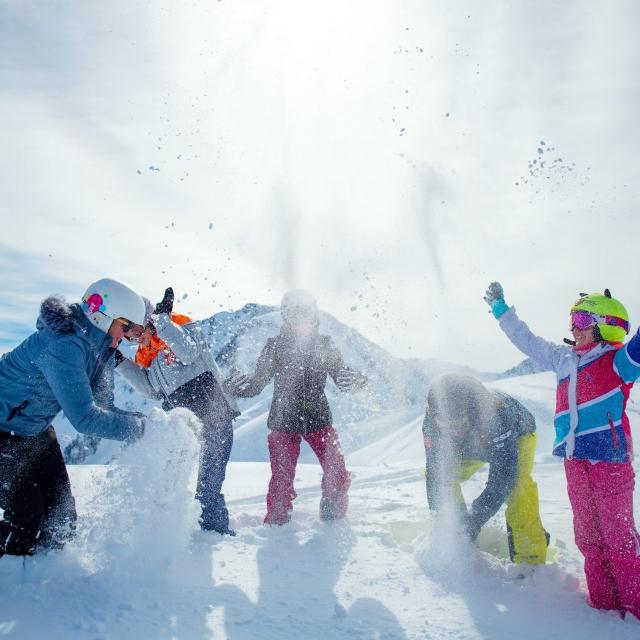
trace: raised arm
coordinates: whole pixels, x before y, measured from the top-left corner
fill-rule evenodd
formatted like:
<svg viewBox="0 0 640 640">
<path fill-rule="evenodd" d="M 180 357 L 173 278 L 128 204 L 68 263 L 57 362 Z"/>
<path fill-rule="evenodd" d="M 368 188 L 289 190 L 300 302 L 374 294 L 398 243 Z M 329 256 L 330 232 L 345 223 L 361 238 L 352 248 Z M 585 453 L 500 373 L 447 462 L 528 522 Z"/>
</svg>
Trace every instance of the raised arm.
<svg viewBox="0 0 640 640">
<path fill-rule="evenodd" d="M 195 323 L 191 323 L 180 326 L 173 322 L 168 313 L 160 313 L 157 317 L 155 324 L 159 337 L 164 341 L 175 356 L 177 360 L 186 365 L 193 363 L 201 354 L 206 345 L 199 326 Z"/>
<path fill-rule="evenodd" d="M 614 358 L 614 365 L 619 375 L 625 383 L 630 383 L 635 382 L 640 376 L 640 327 L 636 333 L 623 348 L 619 349 Z"/>
<path fill-rule="evenodd" d="M 557 371 L 560 363 L 567 353 L 566 347 L 549 342 L 533 334 L 527 325 L 517 317 L 515 307 L 510 307 L 506 304 L 502 287 L 499 283 L 495 282 L 490 284 L 485 295 L 484 299 L 491 308 L 491 312 L 499 322 L 500 327 L 514 345 L 521 351 L 547 370 Z"/>
</svg>

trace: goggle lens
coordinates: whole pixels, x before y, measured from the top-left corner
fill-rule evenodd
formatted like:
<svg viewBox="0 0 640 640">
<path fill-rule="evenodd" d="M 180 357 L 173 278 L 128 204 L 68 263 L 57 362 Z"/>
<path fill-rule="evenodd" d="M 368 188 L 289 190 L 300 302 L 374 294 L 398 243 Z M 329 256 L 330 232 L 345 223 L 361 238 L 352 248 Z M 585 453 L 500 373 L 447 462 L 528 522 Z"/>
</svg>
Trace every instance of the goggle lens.
<svg viewBox="0 0 640 640">
<path fill-rule="evenodd" d="M 576 311 L 571 314 L 571 322 L 572 328 L 576 328 L 582 330 L 586 329 L 597 324 L 595 317 L 589 312 L 580 310 L 581 311 Z"/>
<path fill-rule="evenodd" d="M 144 332 L 144 327 L 124 318 L 117 318 L 116 321 L 121 324 L 123 332 L 126 334 L 129 334 L 134 337 L 141 337 Z"/>
<path fill-rule="evenodd" d="M 580 310 L 571 313 L 571 329 L 575 328 L 583 330 L 596 325 L 597 324 L 604 324 L 610 326 L 622 327 L 627 333 L 629 329 L 629 323 L 624 319 L 614 316 L 593 314 L 584 310 Z"/>
<path fill-rule="evenodd" d="M 314 310 L 306 306 L 294 306 L 290 307 L 286 307 L 282 312 L 283 317 L 290 323 L 307 322 L 313 320 L 314 314 Z"/>
</svg>

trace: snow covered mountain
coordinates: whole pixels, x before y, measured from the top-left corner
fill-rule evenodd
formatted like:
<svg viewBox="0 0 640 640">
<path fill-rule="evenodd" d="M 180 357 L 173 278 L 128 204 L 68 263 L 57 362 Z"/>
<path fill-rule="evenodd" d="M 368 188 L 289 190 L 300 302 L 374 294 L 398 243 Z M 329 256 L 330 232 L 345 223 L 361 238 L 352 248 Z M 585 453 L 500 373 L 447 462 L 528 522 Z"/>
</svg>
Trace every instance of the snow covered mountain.
<svg viewBox="0 0 640 640">
<path fill-rule="evenodd" d="M 424 410 L 426 395 L 430 379 L 448 370 L 475 375 L 487 380 L 495 377 L 464 366 L 430 359 L 399 359 L 366 338 L 356 330 L 327 313 L 320 312 L 320 332 L 331 335 L 343 355 L 346 364 L 365 373 L 369 379 L 368 387 L 356 394 L 342 394 L 331 380 L 327 385 L 327 394 L 345 453 L 359 463 L 366 463 L 366 451 L 377 443 L 386 442 L 399 426 L 408 426 L 409 439 L 384 446 L 386 461 L 410 458 L 412 448 L 421 446 L 418 425 Z M 225 374 L 234 369 L 244 373 L 252 373 L 259 354 L 267 339 L 280 331 L 281 321 L 278 307 L 247 304 L 237 311 L 219 313 L 200 322 L 215 357 Z M 268 461 L 266 442 L 266 424 L 273 388 L 271 383 L 258 397 L 239 400 L 242 416 L 235 421 L 235 439 L 232 455 L 234 461 Z M 79 436 L 62 416 L 54 422 L 64 446 L 67 462 L 76 463 L 82 462 L 103 463 L 114 457 L 121 448 L 120 443 L 99 440 L 90 436 Z M 116 375 L 116 404 L 124 408 L 148 412 L 151 407 L 161 405 L 139 397 L 120 377 Z M 313 455 L 308 448 L 302 448 L 301 461 L 313 461 Z"/>
</svg>

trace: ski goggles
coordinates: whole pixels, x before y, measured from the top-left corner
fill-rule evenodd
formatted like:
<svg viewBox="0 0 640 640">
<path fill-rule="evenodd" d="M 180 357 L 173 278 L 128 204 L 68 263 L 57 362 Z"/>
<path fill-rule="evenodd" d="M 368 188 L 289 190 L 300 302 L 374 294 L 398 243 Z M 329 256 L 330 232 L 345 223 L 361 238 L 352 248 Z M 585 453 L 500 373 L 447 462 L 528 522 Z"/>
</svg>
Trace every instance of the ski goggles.
<svg viewBox="0 0 640 640">
<path fill-rule="evenodd" d="M 610 326 L 621 327 L 627 332 L 629 331 L 629 325 L 628 321 L 618 317 L 607 315 L 602 315 L 596 314 L 583 310 L 573 311 L 570 315 L 571 323 L 571 329 L 577 328 L 578 329 L 583 330 L 598 324 L 602 324 Z"/>
<path fill-rule="evenodd" d="M 313 308 L 306 306 L 290 306 L 285 308 L 281 311 L 283 316 L 289 323 L 301 323 L 313 321 L 315 314 L 315 312 Z"/>
<path fill-rule="evenodd" d="M 134 337 L 141 337 L 144 332 L 144 327 L 131 321 L 124 318 L 116 318 L 115 321 L 119 323 L 122 327 L 123 332 L 126 334 L 130 334 Z"/>
</svg>

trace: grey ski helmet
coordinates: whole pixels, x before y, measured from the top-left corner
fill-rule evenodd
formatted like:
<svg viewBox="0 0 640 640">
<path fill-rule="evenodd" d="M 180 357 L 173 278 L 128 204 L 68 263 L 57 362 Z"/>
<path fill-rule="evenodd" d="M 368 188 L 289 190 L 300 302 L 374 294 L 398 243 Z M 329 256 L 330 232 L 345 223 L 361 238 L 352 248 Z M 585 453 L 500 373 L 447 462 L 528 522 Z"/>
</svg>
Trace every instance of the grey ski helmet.
<svg viewBox="0 0 640 640">
<path fill-rule="evenodd" d="M 312 294 L 308 291 L 303 289 L 292 289 L 283 296 L 280 307 L 283 319 L 288 325 L 304 322 L 317 322 L 318 314 L 318 308 L 316 300 Z"/>
</svg>

